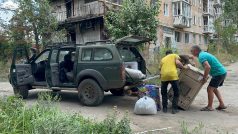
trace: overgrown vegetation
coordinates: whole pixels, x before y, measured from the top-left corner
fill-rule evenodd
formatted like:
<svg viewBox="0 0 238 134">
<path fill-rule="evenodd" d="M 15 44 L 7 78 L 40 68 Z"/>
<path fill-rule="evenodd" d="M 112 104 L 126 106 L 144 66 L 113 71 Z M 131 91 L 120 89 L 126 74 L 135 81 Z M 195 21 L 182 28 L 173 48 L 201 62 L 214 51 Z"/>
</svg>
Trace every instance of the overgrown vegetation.
<svg viewBox="0 0 238 134">
<path fill-rule="evenodd" d="M 199 123 L 199 125 L 194 127 L 195 128 L 189 129 L 188 126 L 188 122 L 187 124 L 184 120 L 182 123 L 181 121 L 181 133 L 184 134 L 201 134 L 205 132 L 203 132 L 204 124 L 203 123 Z"/>
<path fill-rule="evenodd" d="M 129 35 L 137 35 L 147 37 L 153 39 L 155 42 L 156 38 L 157 28 L 158 24 L 158 20 L 157 16 L 159 12 L 160 3 L 159 0 L 153 3 L 151 0 L 151 3 L 145 0 L 124 0 L 122 5 L 119 10 L 111 10 L 107 12 L 107 14 L 105 22 L 108 31 L 111 37 L 116 39 Z"/>
<path fill-rule="evenodd" d="M 223 11 L 224 11 L 222 15 L 217 19 L 216 20 L 214 24 L 215 28 L 215 39 L 210 42 L 208 49 L 209 52 L 212 53 L 220 59 L 223 63 L 228 64 L 232 62 L 235 62 L 238 58 L 237 49 L 238 51 L 238 45 L 236 37 L 236 34 L 238 30 L 237 27 L 238 23 L 237 12 L 238 14 L 238 9 L 236 8 L 238 4 L 238 1 L 236 0 L 224 0 Z"/>
<path fill-rule="evenodd" d="M 37 102 L 33 106 L 29 107 L 25 104 L 23 100 L 16 97 L 0 98 L 0 133 L 9 134 L 80 134 L 78 133 L 87 134 L 115 134 L 113 133 L 122 134 L 128 134 L 132 133 L 129 123 L 130 123 L 128 118 L 129 117 L 125 116 L 120 120 L 117 119 L 117 113 L 115 109 L 113 113 L 109 114 L 107 118 L 101 122 L 97 122 L 93 120 L 84 117 L 78 114 L 72 114 L 74 115 L 64 113 L 59 110 L 57 104 L 59 99 L 58 96 L 52 97 L 52 95 L 48 93 L 43 93 L 39 95 Z"/>
</svg>

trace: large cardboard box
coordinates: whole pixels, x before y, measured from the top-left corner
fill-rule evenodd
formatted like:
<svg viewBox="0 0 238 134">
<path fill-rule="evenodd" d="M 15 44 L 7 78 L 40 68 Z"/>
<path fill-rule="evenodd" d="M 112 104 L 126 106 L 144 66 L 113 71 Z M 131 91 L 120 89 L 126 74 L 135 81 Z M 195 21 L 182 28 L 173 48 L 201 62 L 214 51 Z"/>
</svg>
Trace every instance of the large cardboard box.
<svg viewBox="0 0 238 134">
<path fill-rule="evenodd" d="M 197 68 L 190 66 L 189 65 L 190 69 L 184 70 L 181 71 L 179 75 L 179 86 L 180 94 L 178 104 L 179 107 L 185 110 L 187 110 L 190 106 L 195 98 L 199 92 L 203 85 L 201 81 L 203 77 L 203 72 Z M 173 97 L 173 92 L 172 87 L 171 87 L 168 94 L 169 100 L 172 101 Z"/>
</svg>

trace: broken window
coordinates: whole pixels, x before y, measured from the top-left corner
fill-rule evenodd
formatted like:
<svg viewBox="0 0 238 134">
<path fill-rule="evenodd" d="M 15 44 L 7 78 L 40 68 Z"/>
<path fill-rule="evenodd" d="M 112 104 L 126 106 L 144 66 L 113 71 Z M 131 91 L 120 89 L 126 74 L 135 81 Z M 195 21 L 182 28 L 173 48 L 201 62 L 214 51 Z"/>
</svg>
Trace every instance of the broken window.
<svg viewBox="0 0 238 134">
<path fill-rule="evenodd" d="M 173 7 L 174 11 L 173 9 L 174 13 L 173 15 L 176 16 L 181 15 L 181 10 L 180 3 L 179 2 L 175 2 L 174 4 L 173 2 Z"/>
<path fill-rule="evenodd" d="M 184 2 L 174 2 L 173 5 L 173 14 L 174 16 L 183 15 L 186 17 L 190 17 L 191 15 L 191 7 L 188 3 Z"/>
</svg>

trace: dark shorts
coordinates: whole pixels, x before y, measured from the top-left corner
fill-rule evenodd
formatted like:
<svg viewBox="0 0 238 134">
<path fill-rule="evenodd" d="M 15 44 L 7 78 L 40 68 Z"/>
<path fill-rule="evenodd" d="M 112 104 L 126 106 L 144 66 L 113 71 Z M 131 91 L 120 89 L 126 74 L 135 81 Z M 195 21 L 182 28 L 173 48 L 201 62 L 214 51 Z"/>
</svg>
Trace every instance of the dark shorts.
<svg viewBox="0 0 238 134">
<path fill-rule="evenodd" d="M 221 87 L 219 86 L 223 86 L 224 81 L 226 77 L 226 74 L 222 74 L 224 75 L 220 75 L 212 77 L 211 82 L 210 80 L 209 86 L 216 88 Z"/>
</svg>

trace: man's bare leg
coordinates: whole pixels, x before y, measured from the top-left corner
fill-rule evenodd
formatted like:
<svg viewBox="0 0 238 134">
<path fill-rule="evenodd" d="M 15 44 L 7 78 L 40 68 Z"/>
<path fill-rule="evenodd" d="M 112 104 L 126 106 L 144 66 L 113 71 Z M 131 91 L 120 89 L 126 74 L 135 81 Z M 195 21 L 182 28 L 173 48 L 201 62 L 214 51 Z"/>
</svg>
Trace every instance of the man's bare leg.
<svg viewBox="0 0 238 134">
<path fill-rule="evenodd" d="M 213 109 L 213 105 L 214 93 L 214 88 L 210 86 L 209 85 L 207 89 L 208 97 L 208 103 L 207 107 L 211 110 Z"/>
<path fill-rule="evenodd" d="M 219 102 L 219 107 L 225 107 L 225 105 L 222 97 L 219 90 L 217 89 L 212 90 L 214 91 L 214 93 L 216 96 Z"/>
</svg>

